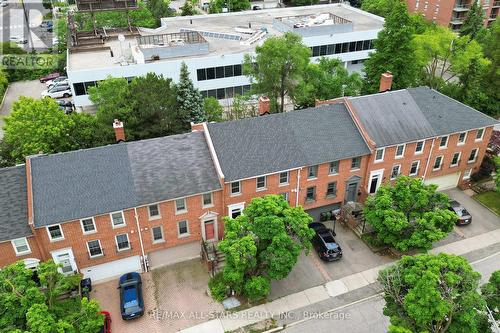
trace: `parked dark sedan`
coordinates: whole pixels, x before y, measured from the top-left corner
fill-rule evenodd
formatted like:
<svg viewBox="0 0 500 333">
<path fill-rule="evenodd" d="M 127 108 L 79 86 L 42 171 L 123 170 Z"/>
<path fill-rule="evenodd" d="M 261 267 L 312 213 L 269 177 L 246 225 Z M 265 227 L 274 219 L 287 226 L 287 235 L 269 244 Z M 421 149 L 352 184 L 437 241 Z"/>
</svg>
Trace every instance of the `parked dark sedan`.
<svg viewBox="0 0 500 333">
<path fill-rule="evenodd" d="M 472 217 L 470 214 L 458 201 L 454 200 L 450 201 L 450 207 L 449 209 L 454 212 L 457 216 L 456 226 L 457 225 L 467 225 L 471 223 L 472 221 Z"/>
<path fill-rule="evenodd" d="M 127 320 L 134 319 L 140 317 L 144 314 L 144 304 L 142 294 L 142 284 L 140 274 L 135 272 L 122 275 L 119 280 L 120 298 L 120 307 L 122 319 Z"/>
<path fill-rule="evenodd" d="M 335 240 L 332 231 L 328 229 L 321 223 L 309 223 L 309 227 L 314 230 L 316 234 L 313 238 L 312 242 L 315 249 L 321 259 L 327 261 L 334 261 L 338 260 L 342 258 L 342 250 L 339 244 Z"/>
<path fill-rule="evenodd" d="M 57 102 L 59 106 L 59 108 L 65 112 L 67 114 L 69 114 L 73 112 L 73 103 L 70 101 L 62 100 L 58 100 Z"/>
</svg>

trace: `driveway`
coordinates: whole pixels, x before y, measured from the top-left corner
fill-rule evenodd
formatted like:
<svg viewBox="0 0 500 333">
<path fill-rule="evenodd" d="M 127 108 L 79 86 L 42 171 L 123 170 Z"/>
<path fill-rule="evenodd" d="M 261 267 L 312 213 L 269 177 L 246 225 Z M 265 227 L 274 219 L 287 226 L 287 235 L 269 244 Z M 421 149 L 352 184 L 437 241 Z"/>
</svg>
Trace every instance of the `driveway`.
<svg viewBox="0 0 500 333">
<path fill-rule="evenodd" d="M 23 96 L 35 98 L 40 98 L 42 91 L 46 89 L 46 84 L 40 83 L 37 79 L 32 81 L 23 81 L 11 83 L 7 91 L 0 109 L 0 140 L 3 136 L 3 117 L 10 114 L 13 103 L 18 100 L 20 96 Z"/>
</svg>

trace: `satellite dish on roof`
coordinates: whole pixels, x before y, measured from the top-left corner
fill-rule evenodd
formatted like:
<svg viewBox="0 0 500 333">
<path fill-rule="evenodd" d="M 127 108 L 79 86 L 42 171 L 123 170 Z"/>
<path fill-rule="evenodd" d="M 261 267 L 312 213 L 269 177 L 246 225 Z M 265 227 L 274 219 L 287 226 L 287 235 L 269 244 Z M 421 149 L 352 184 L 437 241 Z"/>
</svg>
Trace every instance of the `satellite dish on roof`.
<svg viewBox="0 0 500 333">
<path fill-rule="evenodd" d="M 118 36 L 118 40 L 121 42 L 124 42 L 125 40 L 125 36 L 123 34 L 119 34 Z"/>
</svg>

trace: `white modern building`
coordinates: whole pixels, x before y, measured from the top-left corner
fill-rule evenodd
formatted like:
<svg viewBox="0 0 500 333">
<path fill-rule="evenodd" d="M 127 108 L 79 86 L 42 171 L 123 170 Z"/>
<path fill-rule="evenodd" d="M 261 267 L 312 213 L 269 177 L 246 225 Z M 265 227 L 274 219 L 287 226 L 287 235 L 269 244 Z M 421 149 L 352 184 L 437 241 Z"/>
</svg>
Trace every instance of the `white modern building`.
<svg viewBox="0 0 500 333">
<path fill-rule="evenodd" d="M 76 106 L 88 106 L 92 104 L 88 99 L 87 88 L 110 76 L 131 78 L 153 72 L 178 81 L 182 61 L 187 64 L 194 84 L 206 96 L 213 96 L 220 100 L 229 99 L 236 94 L 242 94 L 250 88 L 250 79 L 242 74 L 242 62 L 245 54 L 254 52 L 256 46 L 262 44 L 267 38 L 291 31 L 302 36 L 304 44 L 311 47 L 313 60 L 322 56 L 339 58 L 351 72 L 361 70 L 363 61 L 373 49 L 373 42 L 384 23 L 382 18 L 344 4 L 326 4 L 313 6 L 269 9 L 243 12 L 166 18 L 162 19 L 162 27 L 153 31 L 142 29 L 140 36 L 136 35 L 126 36 L 120 40 L 117 36 L 107 38 L 102 45 L 69 52 L 67 70 Z"/>
</svg>

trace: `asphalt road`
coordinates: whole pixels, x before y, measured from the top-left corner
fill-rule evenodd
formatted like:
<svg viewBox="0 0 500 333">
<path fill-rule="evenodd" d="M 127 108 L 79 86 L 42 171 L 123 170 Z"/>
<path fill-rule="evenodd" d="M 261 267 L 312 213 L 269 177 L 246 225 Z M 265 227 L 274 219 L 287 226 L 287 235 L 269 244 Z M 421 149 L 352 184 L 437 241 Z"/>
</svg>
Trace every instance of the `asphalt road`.
<svg viewBox="0 0 500 333">
<path fill-rule="evenodd" d="M 313 332 L 318 333 L 344 332 L 367 333 L 386 333 L 389 322 L 388 318 L 383 315 L 384 301 L 380 295 L 375 295 L 342 308 L 327 313 L 316 315 L 315 319 L 308 320 L 292 326 L 284 330 L 284 332 L 291 333 Z M 484 258 L 472 263 L 473 268 L 482 275 L 481 283 L 487 282 L 492 272 L 500 269 L 500 251 L 490 256 Z"/>
</svg>

